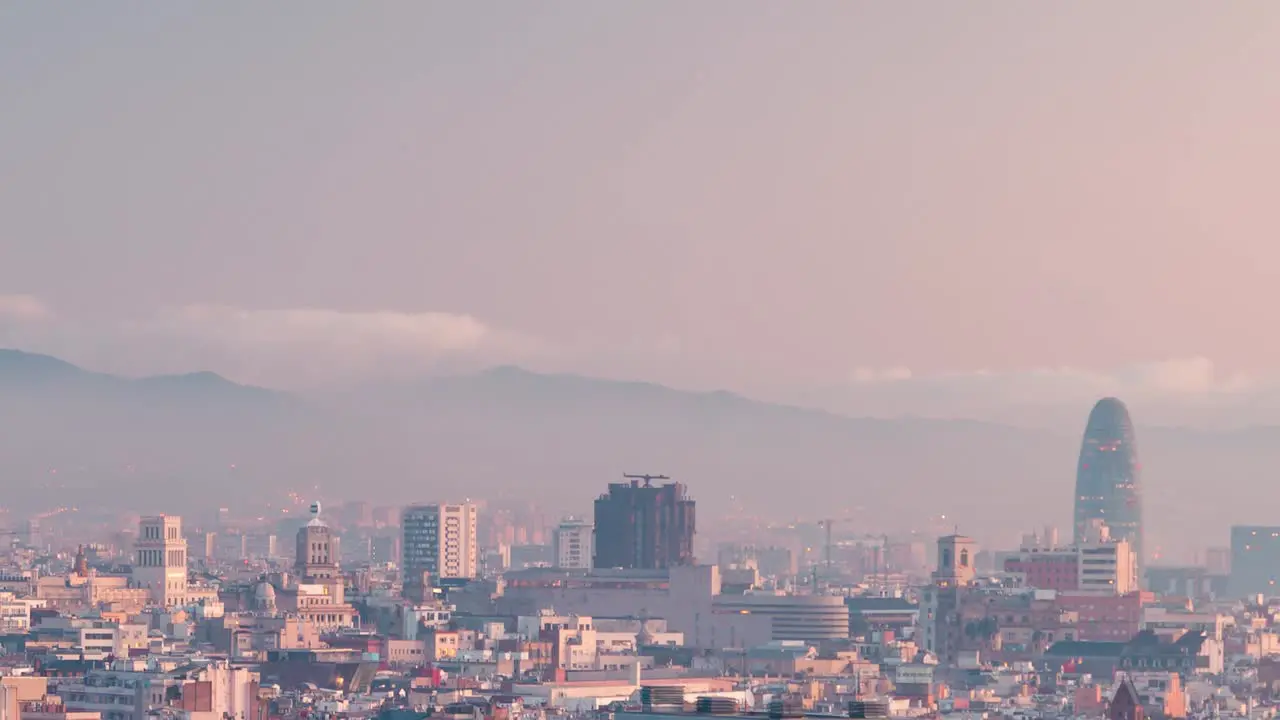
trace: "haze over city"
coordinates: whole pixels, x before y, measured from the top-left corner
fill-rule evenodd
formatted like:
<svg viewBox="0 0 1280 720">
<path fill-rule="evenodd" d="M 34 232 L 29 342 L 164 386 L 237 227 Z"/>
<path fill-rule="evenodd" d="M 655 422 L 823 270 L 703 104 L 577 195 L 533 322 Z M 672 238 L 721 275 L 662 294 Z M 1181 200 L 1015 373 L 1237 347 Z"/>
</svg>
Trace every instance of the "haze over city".
<svg viewBox="0 0 1280 720">
<path fill-rule="evenodd" d="M 739 394 L 853 416 L 971 418 L 1073 433 L 1095 398 L 1116 394 L 1132 404 L 1139 424 L 1226 428 L 1280 422 L 1275 369 L 1280 349 L 1258 325 L 1260 309 L 1276 302 L 1274 223 L 1263 197 L 1275 174 L 1274 101 L 1266 75 L 1280 51 L 1267 41 L 1280 13 L 1266 4 L 1130 3 L 1120 6 L 938 8 L 919 4 L 816 4 L 788 13 L 766 4 L 697 3 L 672 16 L 641 4 L 443 4 L 371 8 L 318 2 L 302 17 L 282 7 L 171 3 L 161 12 L 128 3 L 75 10 L 27 2 L 0 8 L 0 88 L 11 101 L 4 123 L 0 343 L 126 377 L 211 370 L 236 382 L 314 394 L 473 372 L 496 364 Z"/>
<path fill-rule="evenodd" d="M 844 702 L 884 702 L 894 716 L 935 718 L 981 696 L 967 672 L 981 669 L 1010 694 L 990 709 L 1017 720 L 1135 719 L 1150 718 L 1237 718 L 1236 697 L 1255 710 L 1280 643 L 1279 539 L 1280 343 L 1267 324 L 1280 296 L 1280 230 L 1271 190 L 1280 183 L 1280 4 L 1136 0 L 1124 3 L 585 2 L 273 3 L 116 0 L 72 5 L 29 1 L 0 4 L 0 572 L 0 720 L 291 720 L 434 712 L 477 720 L 653 719 L 653 680 L 689 682 L 675 715 L 712 696 L 774 713 L 761 677 L 830 679 L 803 712 L 872 717 Z M 103 676 L 180 689 L 125 711 L 88 701 Z M 327 663 L 374 667 L 386 686 L 326 671 Z M 1035 692 L 1064 713 L 1008 716 Z M 1132 672 L 1168 668 L 1156 702 Z M 214 683 L 227 698 L 182 695 L 186 680 Z M 33 689 L 6 678 L 59 676 L 70 679 Z"/>
</svg>

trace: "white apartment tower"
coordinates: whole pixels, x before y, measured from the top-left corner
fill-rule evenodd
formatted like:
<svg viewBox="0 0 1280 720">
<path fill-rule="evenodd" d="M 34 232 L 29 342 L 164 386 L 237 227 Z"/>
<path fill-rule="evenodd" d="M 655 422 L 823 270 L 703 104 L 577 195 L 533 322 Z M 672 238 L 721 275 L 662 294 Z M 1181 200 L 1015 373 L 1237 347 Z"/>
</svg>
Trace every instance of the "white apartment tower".
<svg viewBox="0 0 1280 720">
<path fill-rule="evenodd" d="M 434 504 L 409 506 L 404 509 L 402 517 L 403 542 L 402 547 L 405 596 L 414 596 L 414 590 L 421 591 L 424 572 L 433 580 L 474 578 L 478 572 L 477 506 L 473 504 Z"/>
<path fill-rule="evenodd" d="M 182 532 L 182 525 L 180 516 L 159 515 L 141 517 L 136 541 L 132 579 L 137 586 L 149 590 L 152 602 L 165 608 L 185 603 L 188 590 L 187 557 L 187 543 Z"/>
<path fill-rule="evenodd" d="M 553 547 L 556 567 L 563 569 L 590 570 L 592 566 L 594 528 L 592 522 L 571 518 L 562 521 L 556 529 L 553 538 Z"/>
</svg>

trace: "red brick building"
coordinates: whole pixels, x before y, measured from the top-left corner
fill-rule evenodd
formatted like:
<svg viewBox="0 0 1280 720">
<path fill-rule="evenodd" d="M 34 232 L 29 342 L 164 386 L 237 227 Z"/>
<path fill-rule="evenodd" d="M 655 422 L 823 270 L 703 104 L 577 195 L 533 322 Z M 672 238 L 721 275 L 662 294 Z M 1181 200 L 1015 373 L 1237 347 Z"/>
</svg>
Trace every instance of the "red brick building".
<svg viewBox="0 0 1280 720">
<path fill-rule="evenodd" d="M 1033 588 L 1063 592 L 1076 590 L 1080 587 L 1079 574 L 1079 554 L 1074 550 L 1048 550 L 1024 551 L 1015 556 L 1005 559 L 1004 572 L 1025 574 L 1026 585 Z"/>
<path fill-rule="evenodd" d="M 1143 605 L 1154 602 L 1154 595 L 1149 592 L 1139 591 L 1120 596 L 1083 595 L 1061 594 L 1056 597 L 1056 604 L 1063 610 L 1077 614 L 1077 639 L 1085 641 L 1103 641 L 1126 642 L 1140 631 Z"/>
</svg>

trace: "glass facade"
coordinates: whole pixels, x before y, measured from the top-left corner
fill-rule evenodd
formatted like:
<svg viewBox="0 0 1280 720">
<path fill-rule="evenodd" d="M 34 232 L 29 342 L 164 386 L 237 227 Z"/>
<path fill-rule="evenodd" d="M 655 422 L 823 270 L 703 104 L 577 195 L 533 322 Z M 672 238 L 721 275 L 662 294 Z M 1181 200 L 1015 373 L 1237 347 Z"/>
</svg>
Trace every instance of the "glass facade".
<svg viewBox="0 0 1280 720">
<path fill-rule="evenodd" d="M 1075 541 L 1080 544 L 1089 540 L 1091 528 L 1099 521 L 1106 526 L 1112 539 L 1128 541 L 1133 549 L 1137 566 L 1137 577 L 1141 583 L 1144 555 L 1140 472 L 1133 425 L 1125 405 L 1116 398 L 1104 398 L 1095 405 L 1089 416 L 1078 464 L 1074 519 Z"/>
</svg>

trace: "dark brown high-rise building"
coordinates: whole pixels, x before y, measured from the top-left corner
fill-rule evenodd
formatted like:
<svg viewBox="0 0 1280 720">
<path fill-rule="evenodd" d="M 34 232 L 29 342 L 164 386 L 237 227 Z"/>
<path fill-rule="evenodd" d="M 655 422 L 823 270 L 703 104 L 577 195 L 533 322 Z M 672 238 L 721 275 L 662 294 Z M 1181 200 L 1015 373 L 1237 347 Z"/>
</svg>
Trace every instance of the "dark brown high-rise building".
<svg viewBox="0 0 1280 720">
<path fill-rule="evenodd" d="M 594 568 L 657 569 L 694 564 L 693 539 L 695 528 L 695 501 L 688 498 L 684 484 L 673 483 L 655 487 L 650 483 L 651 478 L 633 479 L 628 483 L 611 483 L 607 494 L 601 496 L 595 501 L 594 520 L 595 533 Z"/>
</svg>

